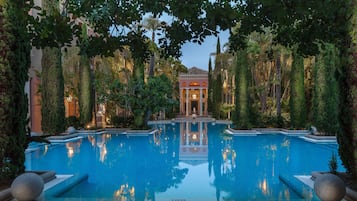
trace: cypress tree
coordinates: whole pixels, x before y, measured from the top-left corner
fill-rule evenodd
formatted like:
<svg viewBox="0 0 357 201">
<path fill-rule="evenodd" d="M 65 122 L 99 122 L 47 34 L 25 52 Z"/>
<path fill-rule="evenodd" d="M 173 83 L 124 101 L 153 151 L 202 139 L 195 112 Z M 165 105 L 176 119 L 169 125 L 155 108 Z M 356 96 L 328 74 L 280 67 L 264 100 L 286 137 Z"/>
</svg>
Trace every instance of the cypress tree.
<svg viewBox="0 0 357 201">
<path fill-rule="evenodd" d="M 216 53 L 215 61 L 214 76 L 215 80 L 212 81 L 213 88 L 212 99 L 212 106 L 213 111 L 212 112 L 214 117 L 219 119 L 220 117 L 221 119 L 221 114 L 220 108 L 222 104 L 222 98 L 223 92 L 222 87 L 223 89 L 222 72 L 223 68 L 222 63 L 221 51 L 220 46 L 220 42 L 219 37 L 217 38 Z"/>
<path fill-rule="evenodd" d="M 339 131 L 338 112 L 338 87 L 337 81 L 335 77 L 336 69 L 339 64 L 338 57 L 338 52 L 334 45 L 328 43 L 319 44 L 320 53 L 316 58 L 316 63 L 313 69 L 313 78 L 314 82 L 313 89 L 313 125 L 317 127 L 318 130 L 323 132 L 328 135 L 335 135 Z"/>
<path fill-rule="evenodd" d="M 92 120 L 93 102 L 92 83 L 91 76 L 90 61 L 85 51 L 87 47 L 87 27 L 84 23 L 82 26 L 82 35 L 80 59 L 80 67 L 79 65 L 80 72 L 79 93 L 80 122 L 84 125 L 88 123 Z"/>
<path fill-rule="evenodd" d="M 211 58 L 209 58 L 208 71 L 208 97 L 207 101 L 208 107 L 208 112 L 212 112 L 212 94 L 213 88 L 212 71 L 212 65 Z"/>
<path fill-rule="evenodd" d="M 0 183 L 4 181 L 12 179 L 25 171 L 24 163 L 25 159 L 24 151 L 27 145 L 26 134 L 28 103 L 24 88 L 25 84 L 28 80 L 28 68 L 30 65 L 30 51 L 31 47 L 28 33 L 26 29 L 29 9 L 26 1 L 16 0 L 0 1 L 0 107 Z"/>
<path fill-rule="evenodd" d="M 220 43 L 220 39 L 218 36 L 217 40 L 216 51 L 216 55 L 222 54 L 221 53 L 221 47 Z"/>
<path fill-rule="evenodd" d="M 304 71 L 303 58 L 302 56 L 298 54 L 296 50 L 294 50 L 293 53 L 293 60 L 291 72 L 291 86 L 290 91 L 291 89 L 290 100 L 290 108 L 291 126 L 294 128 L 302 128 L 305 126 L 306 118 L 306 106 L 305 101 L 304 78 Z"/>
<path fill-rule="evenodd" d="M 213 85 L 214 85 L 213 94 L 213 110 L 214 108 L 213 114 L 215 118 L 219 119 L 221 118 L 220 111 L 220 107 L 222 103 L 222 87 L 223 83 L 222 82 L 222 78 L 221 73 L 218 73 L 215 81 Z"/>
<path fill-rule="evenodd" d="M 65 129 L 65 119 L 64 96 L 64 80 L 62 71 L 61 56 L 61 49 L 57 47 L 47 47 L 43 49 L 42 63 L 41 98 L 41 107 L 42 119 L 41 123 L 42 129 L 44 133 L 53 134 L 57 134 L 63 132 Z"/>
<path fill-rule="evenodd" d="M 236 65 L 235 69 L 236 75 L 235 80 L 236 78 L 236 89 L 235 93 L 236 105 L 235 109 L 233 113 L 233 120 L 235 127 L 243 129 L 246 129 L 251 127 L 251 117 L 250 113 L 251 109 L 250 105 L 249 88 L 249 68 L 247 58 L 247 54 L 246 50 L 240 50 L 237 52 L 236 61 Z"/>
<path fill-rule="evenodd" d="M 54 134 L 62 133 L 65 129 L 65 118 L 64 95 L 64 81 L 62 69 L 62 64 L 61 59 L 62 55 L 60 47 L 45 47 L 42 51 L 42 63 L 41 86 L 41 113 L 42 117 L 41 124 L 43 133 Z M 47 0 L 42 2 L 43 9 L 52 14 L 59 14 L 59 5 L 58 1 L 52 0 Z"/>
<path fill-rule="evenodd" d="M 344 166 L 353 178 L 357 179 L 357 127 L 354 125 L 357 125 L 357 96 L 353 94 L 357 94 L 357 20 L 357 0 L 352 0 L 350 1 L 345 1 L 348 8 L 348 12 L 346 12 L 346 16 L 348 16 L 349 20 L 346 24 L 347 33 L 346 37 L 347 47 L 342 49 L 343 61 L 347 62 L 342 65 L 342 73 L 339 74 L 340 94 L 340 102 L 342 106 L 340 109 L 340 115 L 341 132 L 336 136 L 339 144 L 339 154 Z"/>
</svg>

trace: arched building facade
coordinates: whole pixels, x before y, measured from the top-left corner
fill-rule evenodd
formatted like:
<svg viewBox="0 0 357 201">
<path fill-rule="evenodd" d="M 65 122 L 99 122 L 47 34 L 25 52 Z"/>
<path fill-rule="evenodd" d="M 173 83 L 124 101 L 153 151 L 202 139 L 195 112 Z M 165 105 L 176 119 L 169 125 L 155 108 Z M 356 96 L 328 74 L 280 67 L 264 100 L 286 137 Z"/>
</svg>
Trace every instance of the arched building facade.
<svg viewBox="0 0 357 201">
<path fill-rule="evenodd" d="M 189 115 L 206 116 L 208 115 L 208 107 L 207 103 L 208 97 L 208 72 L 195 67 L 188 69 L 188 73 L 182 74 L 179 75 L 180 108 L 180 115 L 189 116 Z"/>
</svg>

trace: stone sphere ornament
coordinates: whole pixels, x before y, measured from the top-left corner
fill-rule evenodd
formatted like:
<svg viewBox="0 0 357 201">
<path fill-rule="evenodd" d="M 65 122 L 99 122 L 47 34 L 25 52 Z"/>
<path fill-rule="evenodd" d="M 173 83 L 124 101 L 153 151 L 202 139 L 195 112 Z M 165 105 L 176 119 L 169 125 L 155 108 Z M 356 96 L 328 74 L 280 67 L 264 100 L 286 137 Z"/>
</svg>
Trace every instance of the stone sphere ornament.
<svg viewBox="0 0 357 201">
<path fill-rule="evenodd" d="M 314 184 L 314 188 L 315 192 L 319 198 L 323 201 L 341 201 L 344 197 L 346 193 L 346 188 L 345 184 L 342 179 L 337 176 L 333 174 L 327 173 L 329 174 L 322 174 L 317 177 Z"/>
<path fill-rule="evenodd" d="M 67 132 L 70 134 L 76 133 L 76 129 L 75 128 L 71 126 L 72 127 L 68 127 Z"/>
<path fill-rule="evenodd" d="M 11 193 L 14 198 L 19 201 L 32 201 L 37 199 L 41 194 L 44 188 L 44 182 L 42 178 L 37 174 L 33 173 L 24 173 L 15 178 L 11 185 Z"/>
</svg>

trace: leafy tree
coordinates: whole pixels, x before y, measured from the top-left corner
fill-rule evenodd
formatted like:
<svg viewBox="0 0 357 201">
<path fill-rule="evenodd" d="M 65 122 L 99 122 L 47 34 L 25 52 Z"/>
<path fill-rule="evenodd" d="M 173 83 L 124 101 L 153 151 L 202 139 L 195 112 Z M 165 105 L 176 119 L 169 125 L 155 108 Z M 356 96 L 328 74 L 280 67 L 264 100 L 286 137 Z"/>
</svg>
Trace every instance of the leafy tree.
<svg viewBox="0 0 357 201">
<path fill-rule="evenodd" d="M 254 31 L 262 32 L 265 27 L 274 27 L 274 34 L 276 34 L 274 42 L 290 47 L 297 45 L 298 52 L 303 55 L 314 55 L 318 53 L 318 47 L 315 42 L 319 40 L 332 43 L 339 47 L 344 47 L 344 37 L 347 33 L 344 24 L 348 18 L 346 14 L 349 7 L 348 2 L 336 0 L 326 1 L 307 0 L 303 1 L 281 1 L 261 0 L 249 0 L 241 4 L 237 4 L 237 10 L 241 15 L 240 19 L 241 27 L 238 33 L 231 36 L 231 41 L 232 49 L 237 49 L 246 45 L 245 41 L 245 37 Z"/>
<path fill-rule="evenodd" d="M 291 89 L 290 104 L 290 108 L 291 126 L 294 128 L 304 128 L 306 121 L 306 108 L 305 101 L 304 78 L 304 70 L 303 57 L 297 53 L 296 49 L 293 53 L 293 61 L 291 73 Z"/>
<path fill-rule="evenodd" d="M 128 87 L 128 93 L 125 94 L 125 99 L 127 99 L 130 108 L 134 115 L 134 128 L 146 128 L 147 126 L 146 124 L 150 116 L 145 116 L 149 110 L 155 113 L 159 111 L 164 108 L 168 108 L 172 107 L 175 103 L 172 98 L 173 91 L 172 90 L 172 85 L 169 79 L 164 75 L 154 77 L 150 77 L 147 84 L 140 80 L 130 80 Z"/>
<path fill-rule="evenodd" d="M 314 67 L 313 74 L 314 81 L 313 90 L 313 124 L 321 131 L 328 135 L 335 135 L 339 132 L 338 111 L 338 84 L 335 75 L 338 69 L 340 64 L 338 56 L 338 51 L 333 44 L 323 43 L 319 45 L 320 53 L 316 58 L 316 63 Z"/>
<path fill-rule="evenodd" d="M 29 19 L 28 14 L 31 5 L 27 1 L 15 0 L 5 0 L 0 2 L 0 143 L 0 183 L 14 178 L 25 171 L 24 163 L 25 159 L 24 150 L 28 145 L 27 138 L 27 122 L 28 101 L 24 90 L 25 84 L 28 79 L 28 69 L 30 65 L 30 37 L 26 28 Z"/>
<path fill-rule="evenodd" d="M 99 54 L 104 55 L 111 54 L 114 50 L 119 49 L 126 45 L 130 46 L 130 50 L 134 59 L 134 78 L 131 82 L 134 89 L 133 97 L 138 99 L 142 96 L 141 92 L 144 87 L 144 63 L 150 54 L 148 42 L 145 29 L 140 24 L 144 17 L 149 13 L 155 17 L 168 16 L 172 16 L 170 23 L 166 23 L 160 31 L 161 36 L 158 39 L 158 45 L 161 49 L 161 56 L 166 57 L 170 56 L 179 57 L 181 54 L 180 49 L 183 44 L 188 41 L 192 41 L 201 44 L 207 35 L 217 35 L 217 24 L 222 29 L 227 29 L 235 23 L 236 15 L 229 2 L 211 2 L 207 0 L 202 0 L 191 2 L 187 4 L 177 0 L 173 1 L 149 2 L 151 1 L 136 1 L 112 0 L 106 1 L 80 0 L 69 0 L 68 3 L 69 12 L 78 17 L 83 17 L 89 22 L 96 33 L 96 36 L 89 39 L 89 47 L 86 53 L 90 56 Z M 149 115 L 143 113 L 141 104 L 132 104 L 131 106 L 137 125 L 146 123 L 144 115 Z"/>
<path fill-rule="evenodd" d="M 100 104 L 104 104 L 106 107 L 106 111 L 105 115 L 111 119 L 117 115 L 117 108 L 124 108 L 124 114 L 123 119 L 126 120 L 128 107 L 127 101 L 124 96 L 128 90 L 127 85 L 128 81 L 127 78 L 130 78 L 125 74 L 131 74 L 131 69 L 127 66 L 126 68 L 125 66 L 129 58 L 124 58 L 123 52 L 116 51 L 113 57 L 98 58 L 97 56 L 95 59 L 95 76 L 94 83 L 96 95 L 96 102 Z"/>
</svg>

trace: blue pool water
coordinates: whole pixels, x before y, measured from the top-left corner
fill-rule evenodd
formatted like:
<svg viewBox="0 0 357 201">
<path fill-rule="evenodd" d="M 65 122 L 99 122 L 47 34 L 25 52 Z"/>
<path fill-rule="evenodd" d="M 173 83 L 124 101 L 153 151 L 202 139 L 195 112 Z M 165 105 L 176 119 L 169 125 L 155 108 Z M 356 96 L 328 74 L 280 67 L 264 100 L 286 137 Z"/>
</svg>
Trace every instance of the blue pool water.
<svg viewBox="0 0 357 201">
<path fill-rule="evenodd" d="M 338 145 L 334 143 L 322 144 L 311 143 L 297 137 L 280 134 L 267 134 L 255 136 L 232 136 L 223 132 L 226 125 L 202 122 L 156 125 L 160 132 L 152 135 L 98 134 L 85 135 L 83 139 L 64 143 L 53 144 L 26 154 L 26 170 L 52 170 L 59 174 L 88 175 L 87 179 L 60 195 L 63 200 L 163 200 L 171 201 L 212 200 L 306 200 L 280 180 L 279 176 L 308 175 L 313 171 L 328 171 L 328 163 L 332 153 L 337 153 Z M 340 159 L 339 162 L 339 170 L 343 171 Z"/>
</svg>

